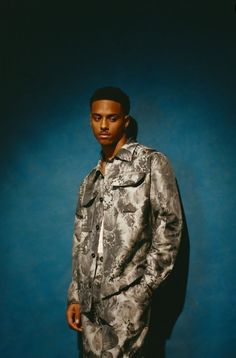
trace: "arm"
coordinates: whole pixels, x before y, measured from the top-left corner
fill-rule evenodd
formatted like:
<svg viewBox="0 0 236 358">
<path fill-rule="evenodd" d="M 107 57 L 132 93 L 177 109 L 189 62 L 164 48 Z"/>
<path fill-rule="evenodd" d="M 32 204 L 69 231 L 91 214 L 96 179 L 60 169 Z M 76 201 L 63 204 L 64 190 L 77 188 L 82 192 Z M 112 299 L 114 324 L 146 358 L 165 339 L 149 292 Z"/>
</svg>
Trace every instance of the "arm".
<svg viewBox="0 0 236 358">
<path fill-rule="evenodd" d="M 79 239 L 78 231 L 79 223 L 79 219 L 78 212 L 80 207 L 81 199 L 82 185 L 80 189 L 79 197 L 76 212 L 74 226 L 73 240 L 72 257 L 72 280 L 69 287 L 68 292 L 66 316 L 68 324 L 71 328 L 75 330 L 80 332 L 82 329 L 81 325 L 80 310 L 78 290 L 78 266 L 79 262 L 78 261 Z"/>
<path fill-rule="evenodd" d="M 151 177 L 150 200 L 151 205 L 150 207 L 152 222 L 152 243 L 147 258 L 147 265 L 144 274 L 143 279 L 148 286 L 152 289 L 156 289 L 172 270 L 178 251 L 182 229 L 182 217 L 180 201 L 174 175 L 170 164 L 167 159 L 163 154 L 156 152 L 152 154 L 151 163 Z"/>
<path fill-rule="evenodd" d="M 68 295 L 67 302 L 69 304 L 75 303 L 79 303 L 78 288 L 78 259 L 79 241 L 78 234 L 77 236 L 78 231 L 79 219 L 77 215 L 75 217 L 74 230 L 73 237 L 72 258 L 72 280 L 69 287 L 68 291 Z"/>
</svg>

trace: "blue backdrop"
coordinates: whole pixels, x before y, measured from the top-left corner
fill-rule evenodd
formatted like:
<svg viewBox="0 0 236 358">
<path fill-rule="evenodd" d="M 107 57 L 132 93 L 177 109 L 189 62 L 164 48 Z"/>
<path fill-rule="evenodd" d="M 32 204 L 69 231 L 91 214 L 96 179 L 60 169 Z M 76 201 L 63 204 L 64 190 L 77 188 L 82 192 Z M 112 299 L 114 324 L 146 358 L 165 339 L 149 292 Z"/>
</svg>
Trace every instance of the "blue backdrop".
<svg viewBox="0 0 236 358">
<path fill-rule="evenodd" d="M 114 3 L 105 8 L 89 4 L 72 12 L 71 7 L 42 10 L 39 5 L 18 8 L 13 5 L 2 12 L 5 37 L 2 48 L 4 53 L 1 138 L 1 215 L 0 219 L 1 245 L 0 255 L 1 263 L 1 357 L 54 358 L 77 356 L 76 334 L 68 329 L 65 320 L 66 291 L 70 280 L 72 232 L 77 193 L 81 179 L 97 163 L 99 148 L 90 132 L 88 100 L 94 88 L 105 85 L 118 85 L 129 94 L 132 102 L 131 114 L 137 119 L 139 127 L 138 140 L 167 154 L 173 164 L 179 185 L 187 221 L 190 243 L 190 256 L 187 291 L 184 307 L 174 327 L 166 348 L 167 358 L 236 357 L 235 330 L 236 311 L 235 298 L 235 183 L 236 179 L 235 158 L 235 94 L 236 68 L 235 14 L 232 1 L 221 4 L 211 1 L 192 4 L 184 2 L 161 4 L 150 1 L 143 8 L 138 2 L 124 6 Z"/>
</svg>

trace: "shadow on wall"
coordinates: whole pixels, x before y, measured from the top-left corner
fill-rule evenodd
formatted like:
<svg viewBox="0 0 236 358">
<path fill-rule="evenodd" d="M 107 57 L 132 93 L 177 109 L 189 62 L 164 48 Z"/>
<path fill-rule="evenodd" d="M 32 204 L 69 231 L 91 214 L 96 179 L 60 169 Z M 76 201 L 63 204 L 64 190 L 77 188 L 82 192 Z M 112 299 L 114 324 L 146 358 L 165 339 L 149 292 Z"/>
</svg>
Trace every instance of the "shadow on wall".
<svg viewBox="0 0 236 358">
<path fill-rule="evenodd" d="M 183 218 L 183 228 L 180 246 L 173 271 L 158 289 L 154 295 L 152 306 L 150 330 L 145 345 L 145 350 L 144 357 L 153 357 L 155 351 L 155 357 L 161 358 L 165 358 L 165 348 L 167 339 L 170 339 L 174 326 L 183 309 L 185 300 L 189 266 L 189 257 L 190 247 L 188 230 L 182 202 L 180 195 Z"/>
</svg>

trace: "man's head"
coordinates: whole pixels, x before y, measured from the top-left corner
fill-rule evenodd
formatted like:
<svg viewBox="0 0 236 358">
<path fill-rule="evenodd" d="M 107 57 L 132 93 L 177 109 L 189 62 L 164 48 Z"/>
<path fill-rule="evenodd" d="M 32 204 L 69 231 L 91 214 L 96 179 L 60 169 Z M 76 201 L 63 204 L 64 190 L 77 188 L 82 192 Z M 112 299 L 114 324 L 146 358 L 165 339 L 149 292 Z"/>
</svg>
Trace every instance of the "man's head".
<svg viewBox="0 0 236 358">
<path fill-rule="evenodd" d="M 127 94 L 119 88 L 117 87 L 113 87 L 109 86 L 111 87 L 104 87 L 100 88 L 95 91 L 90 99 L 90 110 L 93 102 L 100 100 L 109 100 L 120 103 L 121 107 L 122 105 L 122 110 L 125 115 L 128 115 L 130 111 L 130 100 Z"/>
<path fill-rule="evenodd" d="M 129 117 L 130 103 L 129 98 L 121 89 L 114 87 L 104 87 L 95 91 L 90 100 L 90 121 L 93 132 L 95 136 L 99 143 L 103 146 L 116 146 L 118 142 L 125 141 L 126 135 L 126 130 L 129 125 Z"/>
</svg>

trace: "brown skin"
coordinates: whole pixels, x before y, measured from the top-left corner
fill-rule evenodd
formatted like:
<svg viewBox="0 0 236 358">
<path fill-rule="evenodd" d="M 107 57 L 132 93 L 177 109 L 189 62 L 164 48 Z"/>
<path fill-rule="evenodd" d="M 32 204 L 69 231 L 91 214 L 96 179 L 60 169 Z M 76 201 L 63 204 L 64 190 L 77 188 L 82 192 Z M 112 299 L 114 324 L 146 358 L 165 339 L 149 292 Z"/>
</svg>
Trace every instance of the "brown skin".
<svg viewBox="0 0 236 358">
<path fill-rule="evenodd" d="M 82 330 L 81 320 L 80 309 L 80 305 L 76 303 L 74 304 L 72 304 L 68 305 L 66 313 L 66 316 L 67 322 L 70 328 L 78 332 L 81 332 Z"/>
<path fill-rule="evenodd" d="M 127 139 L 125 131 L 129 124 L 129 116 L 124 114 L 122 106 L 120 103 L 110 100 L 97 100 L 92 103 L 90 117 L 90 124 L 95 137 L 101 145 L 104 158 L 101 163 L 101 169 L 104 174 L 105 172 L 105 166 L 107 160 L 113 158 L 120 149 L 125 143 Z M 67 321 L 70 328 L 78 332 L 82 331 L 80 311 L 80 305 L 76 303 L 68 305 L 67 309 L 66 314 Z"/>
<path fill-rule="evenodd" d="M 125 115 L 121 104 L 117 102 L 110 100 L 97 100 L 92 103 L 90 117 L 90 124 L 93 131 L 94 135 L 97 140 L 101 145 L 104 158 L 101 169 L 105 170 L 105 165 L 107 160 L 113 158 L 127 140 L 126 133 L 126 128 L 128 127 L 130 119 L 128 115 Z"/>
</svg>

